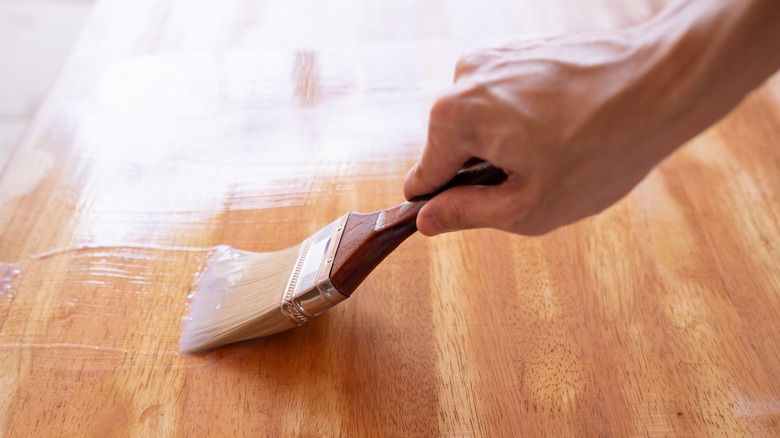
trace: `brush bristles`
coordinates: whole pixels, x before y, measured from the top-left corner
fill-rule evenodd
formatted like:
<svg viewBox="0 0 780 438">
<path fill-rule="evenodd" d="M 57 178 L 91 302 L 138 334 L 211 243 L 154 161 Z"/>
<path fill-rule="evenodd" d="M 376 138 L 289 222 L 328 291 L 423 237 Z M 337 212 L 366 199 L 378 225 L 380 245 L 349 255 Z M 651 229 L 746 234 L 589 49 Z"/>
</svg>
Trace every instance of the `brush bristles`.
<svg viewBox="0 0 780 438">
<path fill-rule="evenodd" d="M 290 275 L 299 255 L 300 245 L 280 251 L 264 253 L 242 251 L 226 246 L 220 246 L 212 256 L 198 282 L 189 307 L 189 315 L 185 317 L 180 346 L 181 352 L 192 352 L 204 350 L 243 340 L 265 336 L 296 327 L 280 310 L 280 302 L 286 288 Z"/>
</svg>

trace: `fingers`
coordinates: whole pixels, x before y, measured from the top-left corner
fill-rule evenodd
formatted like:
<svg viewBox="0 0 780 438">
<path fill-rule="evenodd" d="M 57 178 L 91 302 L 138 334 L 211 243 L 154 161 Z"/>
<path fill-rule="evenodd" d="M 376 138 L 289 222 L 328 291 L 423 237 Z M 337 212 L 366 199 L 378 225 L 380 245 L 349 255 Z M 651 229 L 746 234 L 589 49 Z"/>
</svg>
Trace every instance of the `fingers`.
<svg viewBox="0 0 780 438">
<path fill-rule="evenodd" d="M 428 146 L 432 144 L 430 142 L 426 145 L 421 159 L 409 171 L 405 177 L 404 182 L 404 194 L 407 199 L 411 199 L 415 197 L 425 195 L 434 192 L 444 186 L 462 168 L 464 163 L 471 157 L 466 153 L 458 153 L 455 151 L 446 151 L 438 152 L 436 146 Z"/>
<path fill-rule="evenodd" d="M 404 181 L 404 195 L 409 199 L 434 192 L 446 184 L 468 160 L 472 158 L 475 144 L 471 133 L 472 125 L 457 122 L 461 119 L 459 106 L 463 106 L 457 93 L 453 92 L 437 100 L 431 111 L 428 135 L 428 139 L 420 159 L 407 174 Z"/>
<path fill-rule="evenodd" d="M 510 180 L 498 186 L 465 186 L 453 188 L 442 193 L 433 198 L 420 210 L 417 220 L 418 231 L 427 236 L 432 236 L 448 232 L 474 228 L 483 228 L 487 227 L 501 229 L 514 232 L 522 232 L 522 223 L 525 210 L 522 184 L 515 180 Z"/>
</svg>

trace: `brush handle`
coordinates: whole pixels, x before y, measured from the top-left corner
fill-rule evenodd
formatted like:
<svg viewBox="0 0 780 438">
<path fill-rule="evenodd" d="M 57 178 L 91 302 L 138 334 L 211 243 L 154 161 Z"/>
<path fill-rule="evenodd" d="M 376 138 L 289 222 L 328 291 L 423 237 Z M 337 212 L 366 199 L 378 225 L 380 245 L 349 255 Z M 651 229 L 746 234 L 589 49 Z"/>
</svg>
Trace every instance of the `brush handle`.
<svg viewBox="0 0 780 438">
<path fill-rule="evenodd" d="M 440 193 L 453 187 L 467 185 L 496 185 L 506 180 L 507 176 L 503 171 L 481 160 L 475 163 L 472 159 L 469 166 L 459 171 L 449 183 L 433 193 L 415 198 L 392 208 L 371 213 L 363 214 L 350 212 L 345 225 L 345 229 L 335 256 L 330 277 L 333 284 L 339 292 L 349 297 L 375 267 L 407 238 L 417 231 L 416 220 L 419 210 L 431 199 Z"/>
</svg>

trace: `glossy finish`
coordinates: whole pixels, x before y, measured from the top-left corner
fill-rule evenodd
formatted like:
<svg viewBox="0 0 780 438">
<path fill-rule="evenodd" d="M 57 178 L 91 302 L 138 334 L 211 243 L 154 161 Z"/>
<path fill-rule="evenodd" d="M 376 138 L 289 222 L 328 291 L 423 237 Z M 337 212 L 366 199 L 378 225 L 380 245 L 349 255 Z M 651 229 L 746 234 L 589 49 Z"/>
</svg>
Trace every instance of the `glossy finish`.
<svg viewBox="0 0 780 438">
<path fill-rule="evenodd" d="M 350 299 L 302 328 L 195 356 L 176 354 L 181 322 L 192 281 L 217 243 L 253 251 L 273 251 L 294 245 L 348 211 L 376 211 L 402 202 L 401 178 L 423 146 L 428 108 L 450 80 L 458 52 L 516 37 L 628 25 L 654 14 L 661 2 L 504 1 L 476 2 L 104 1 L 97 5 L 74 54 L 0 179 L 0 344 L 0 433 L 4 436 L 370 436 L 675 435 L 776 436 L 780 428 L 780 194 L 780 79 L 774 78 L 730 116 L 661 165 L 630 196 L 600 216 L 540 238 L 524 238 L 482 229 L 429 239 L 414 235 L 385 260 Z"/>
</svg>

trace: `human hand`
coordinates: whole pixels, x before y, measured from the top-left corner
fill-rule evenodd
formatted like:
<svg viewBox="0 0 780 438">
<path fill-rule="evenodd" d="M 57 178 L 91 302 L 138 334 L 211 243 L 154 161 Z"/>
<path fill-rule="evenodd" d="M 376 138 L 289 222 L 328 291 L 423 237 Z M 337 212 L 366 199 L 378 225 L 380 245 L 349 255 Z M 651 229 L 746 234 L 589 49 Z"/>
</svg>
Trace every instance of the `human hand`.
<svg viewBox="0 0 780 438">
<path fill-rule="evenodd" d="M 641 103 L 651 97 L 638 88 L 633 73 L 638 67 L 631 42 L 618 33 L 585 37 L 579 36 L 510 45 L 497 49 L 476 51 L 463 57 L 456 67 L 455 86 L 436 102 L 431 111 L 428 140 L 420 161 L 407 175 L 404 189 L 408 198 L 432 191 L 444 183 L 472 157 L 483 159 L 504 170 L 510 176 L 504 184 L 494 187 L 462 187 L 444 192 L 429 202 L 418 215 L 418 229 L 427 235 L 473 227 L 493 227 L 522 234 L 540 234 L 602 210 L 627 193 L 662 156 L 640 151 L 647 141 L 647 116 L 662 118 L 667 114 L 648 114 Z"/>
<path fill-rule="evenodd" d="M 428 138 L 420 161 L 408 172 L 403 188 L 408 199 L 433 191 L 448 181 L 470 158 L 479 158 L 503 169 L 510 176 L 504 184 L 492 187 L 459 187 L 442 192 L 423 207 L 416 220 L 419 231 L 426 235 L 477 227 L 490 227 L 527 235 L 538 235 L 602 211 L 628 193 L 660 161 L 678 146 L 720 118 L 766 76 L 751 75 L 723 67 L 723 54 L 731 39 L 748 31 L 737 27 L 747 20 L 732 13 L 730 34 L 707 33 L 698 27 L 723 28 L 725 18 L 704 20 L 702 9 L 721 2 L 700 1 L 688 3 L 657 23 L 622 31 L 571 36 L 513 44 L 495 49 L 479 50 L 462 57 L 456 68 L 454 86 L 433 105 L 430 115 Z"/>
</svg>

